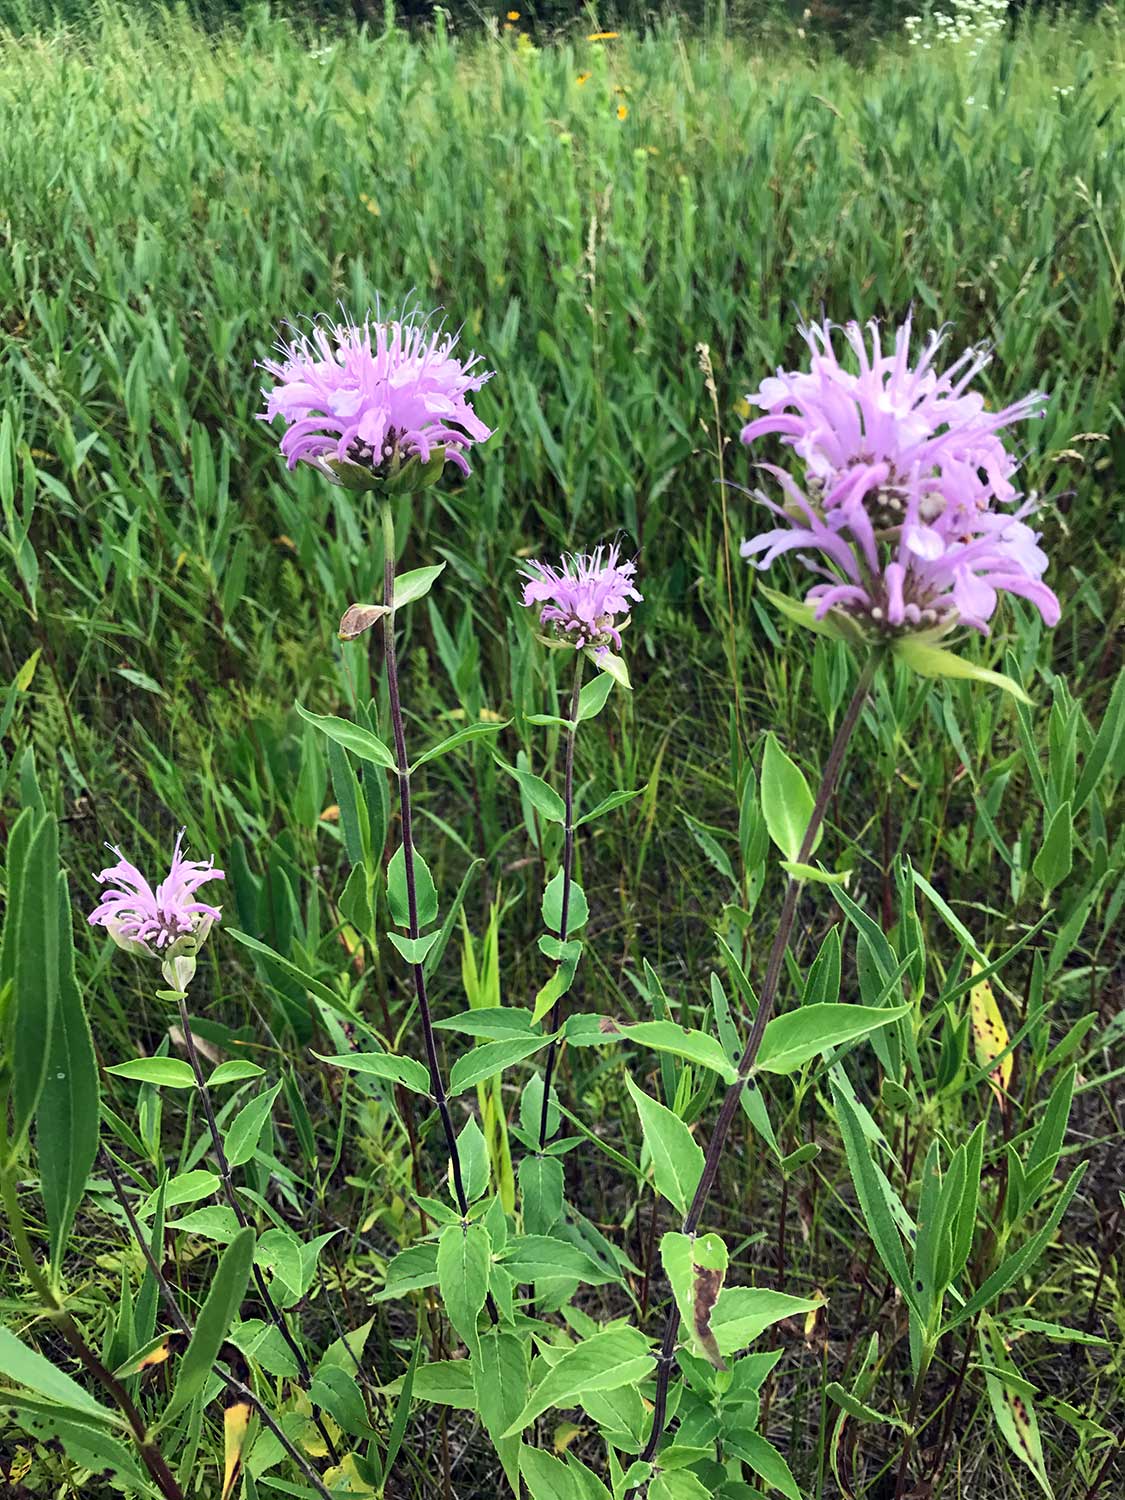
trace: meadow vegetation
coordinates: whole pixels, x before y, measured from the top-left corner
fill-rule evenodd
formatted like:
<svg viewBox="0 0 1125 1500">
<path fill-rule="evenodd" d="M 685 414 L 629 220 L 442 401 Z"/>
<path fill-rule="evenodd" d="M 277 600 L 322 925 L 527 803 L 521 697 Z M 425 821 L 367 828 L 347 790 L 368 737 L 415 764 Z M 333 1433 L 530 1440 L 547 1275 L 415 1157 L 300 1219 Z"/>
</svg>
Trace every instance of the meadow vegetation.
<svg viewBox="0 0 1125 1500">
<path fill-rule="evenodd" d="M 522 1461 L 464 1373 L 485 1303 L 444 1320 L 425 1239 L 450 1209 L 441 1125 L 406 1084 L 325 1064 L 359 1046 L 422 1059 L 414 991 L 391 943 L 383 868 L 400 835 L 393 780 L 325 734 L 314 715 L 386 723 L 379 637 L 337 638 L 345 606 L 383 597 L 384 537 L 370 498 L 281 463 L 260 394 L 279 323 L 345 308 L 438 307 L 496 374 L 474 401 L 496 436 L 474 453 L 472 477 L 394 503 L 400 573 L 445 564 L 397 626 L 406 734 L 414 750 L 481 726 L 414 777 L 414 825 L 446 919 L 426 964 L 445 1072 L 501 1033 L 447 1024 L 466 1010 L 531 1007 L 551 973 L 540 900 L 561 843 L 536 777 L 562 790 L 570 677 L 519 605 L 521 562 L 621 538 L 643 592 L 625 641 L 631 680 L 575 738 L 574 795 L 586 814 L 619 789 L 638 793 L 577 830 L 574 871 L 590 909 L 570 1007 L 622 1023 L 673 1020 L 738 1055 L 785 892 L 759 795 L 769 732 L 814 788 L 857 678 L 847 645 L 809 633 L 772 606 L 736 544 L 763 527 L 752 455 L 736 441 L 761 378 L 801 359 L 800 318 L 951 324 L 950 350 L 990 341 L 989 405 L 1045 391 L 1045 416 L 1016 432 L 1063 615 L 1053 631 L 1023 601 L 1008 602 L 964 657 L 1021 683 L 1030 703 L 970 681 L 883 671 L 861 716 L 817 856 L 843 883 L 809 881 L 781 980 L 779 1011 L 825 1000 L 910 1007 L 891 1029 L 759 1080 L 761 1105 L 738 1115 L 707 1210 L 728 1286 L 794 1297 L 789 1314 L 719 1345 L 743 1373 L 737 1402 L 698 1348 L 685 1349 L 676 1374 L 677 1463 L 641 1477 L 652 1500 L 767 1494 L 900 1500 L 1027 1496 L 1114 1500 L 1125 1484 L 1122 1114 L 1125 696 L 1119 653 L 1125 627 L 1125 29 L 1109 6 L 1094 15 L 1053 14 L 960 40 L 925 22 L 858 62 L 787 29 L 762 40 L 674 24 L 588 41 L 584 23 L 548 42 L 499 17 L 490 34 L 305 31 L 262 9 L 207 34 L 183 16 L 100 9 L 82 25 L 0 33 L 0 596 L 0 824 L 8 847 L 0 982 L 18 974 L 29 912 L 72 910 L 78 1002 L 62 983 L 59 1015 L 87 1016 L 100 1079 L 102 1154 L 70 1185 L 15 1063 L 35 1039 L 9 1039 L 10 1138 L 0 1152 L 9 1234 L 0 1238 L 0 1486 L 15 1497 L 161 1493 L 128 1425 L 107 1435 L 79 1405 L 96 1391 L 67 1346 L 68 1317 L 123 1385 L 185 1495 L 220 1496 L 249 1385 L 301 1459 L 253 1414 L 241 1494 L 500 1495 Z M 641 1088 L 705 1145 L 726 1076 L 690 1054 L 586 1039 L 563 1049 L 556 1078 L 569 1206 L 550 1216 L 520 1163 L 536 1160 L 541 1056 L 471 1080 L 450 1103 L 497 1235 L 565 1241 L 567 1276 L 507 1252 L 542 1333 L 537 1380 L 569 1339 L 659 1336 L 670 1296 L 659 1245 L 682 1215 L 642 1142 Z M 144 964 L 86 925 L 107 842 L 162 870 L 182 824 L 194 858 L 214 853 L 226 876 L 183 1017 Z M 621 1496 L 651 1426 L 652 1371 L 641 1358 L 637 1401 L 569 1390 L 528 1422 L 532 1500 Z M 982 1181 L 967 1218 L 964 1271 L 936 1290 L 938 1333 L 920 1379 L 908 1257 L 942 1186 L 974 1169 Z M 234 1063 L 212 1091 L 248 1231 L 232 1221 L 184 1048 L 187 1012 L 206 1071 Z M 94 1095 L 50 1103 L 60 1135 L 98 1114 Z M 243 1287 L 210 1351 L 215 1285 Z M 122 1200 L 134 1208 L 161 1275 L 136 1243 Z M 54 1385 L 33 1350 L 75 1383 Z M 1021 1245 L 1037 1252 L 993 1281 Z"/>
</svg>

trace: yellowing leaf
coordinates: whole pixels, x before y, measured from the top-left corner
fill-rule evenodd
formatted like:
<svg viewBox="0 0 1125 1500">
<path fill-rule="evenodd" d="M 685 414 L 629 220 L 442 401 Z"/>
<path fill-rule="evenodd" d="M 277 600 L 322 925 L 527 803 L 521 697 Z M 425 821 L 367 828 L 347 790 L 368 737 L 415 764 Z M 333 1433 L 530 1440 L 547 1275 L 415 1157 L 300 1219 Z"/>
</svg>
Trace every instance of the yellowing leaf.
<svg viewBox="0 0 1125 1500">
<path fill-rule="evenodd" d="M 17 674 L 15 681 L 18 690 L 22 692 L 29 688 L 34 677 L 37 665 L 41 652 L 41 648 L 37 648 L 25 662 Z"/>
<path fill-rule="evenodd" d="M 555 1430 L 552 1441 L 553 1451 L 557 1454 L 564 1453 L 570 1446 L 586 1429 L 570 1422 L 563 1422 Z"/>
<path fill-rule="evenodd" d="M 359 1472 L 354 1454 L 345 1454 L 341 1464 L 326 1471 L 323 1477 L 326 1484 L 335 1496 L 374 1496 L 378 1493 L 374 1487 L 365 1480 Z"/>
<path fill-rule="evenodd" d="M 971 1017 L 975 1054 L 978 1066 L 987 1067 L 1009 1044 L 1009 1033 L 995 998 L 990 982 L 986 979 L 973 986 L 970 991 Z M 1011 1079 L 1013 1058 L 1009 1053 L 989 1074 L 990 1082 L 1002 1112 L 1006 1112 L 1008 1106 L 1007 1091 Z M 972 973 L 979 973 L 981 967 L 975 960 L 972 965 Z"/>
<path fill-rule="evenodd" d="M 241 1474 L 243 1457 L 250 1417 L 250 1406 L 245 1402 L 239 1401 L 227 1408 L 224 1414 L 224 1449 L 225 1453 L 224 1476 L 221 1500 L 229 1500 Z"/>
</svg>

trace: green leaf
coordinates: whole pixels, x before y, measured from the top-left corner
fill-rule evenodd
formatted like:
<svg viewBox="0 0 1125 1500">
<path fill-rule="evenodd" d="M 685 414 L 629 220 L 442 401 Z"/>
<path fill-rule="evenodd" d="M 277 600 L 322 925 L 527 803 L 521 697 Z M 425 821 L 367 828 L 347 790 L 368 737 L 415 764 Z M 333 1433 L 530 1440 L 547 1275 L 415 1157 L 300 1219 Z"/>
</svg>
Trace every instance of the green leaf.
<svg viewBox="0 0 1125 1500">
<path fill-rule="evenodd" d="M 488 1190 L 490 1179 L 490 1161 L 486 1140 L 474 1116 L 470 1115 L 457 1137 L 458 1155 L 461 1168 L 464 1191 L 469 1202 L 474 1202 Z M 450 1168 L 450 1177 L 452 1181 L 452 1172 Z"/>
<path fill-rule="evenodd" d="M 168 1231 L 195 1234 L 222 1244 L 229 1244 L 239 1231 L 240 1227 L 236 1216 L 232 1210 L 224 1205 L 214 1205 L 193 1211 L 168 1224 Z"/>
<path fill-rule="evenodd" d="M 526 1404 L 529 1391 L 529 1345 L 523 1338 L 501 1329 L 493 1329 L 480 1336 L 479 1358 L 471 1362 L 477 1410 L 497 1452 L 514 1495 L 519 1496 L 520 1449 L 522 1445 L 519 1436 L 503 1437 L 505 1432 Z"/>
<path fill-rule="evenodd" d="M 540 816 L 550 822 L 561 824 L 565 822 L 566 811 L 563 799 L 550 785 L 528 770 L 511 766 L 498 757 L 495 763 L 520 784 L 521 789 Z"/>
<path fill-rule="evenodd" d="M 396 925 L 406 928 L 410 927 L 408 892 L 405 869 L 405 857 L 404 846 L 400 844 L 389 861 L 387 873 L 387 896 L 392 918 Z M 438 902 L 435 886 L 428 865 L 415 848 L 412 861 L 414 875 L 418 930 L 436 920 L 438 913 Z"/>
<path fill-rule="evenodd" d="M 524 1446 L 520 1458 L 520 1470 L 532 1500 L 610 1500 L 610 1493 L 592 1471 L 571 1456 L 564 1462 L 539 1448 Z"/>
<path fill-rule="evenodd" d="M 579 693 L 577 718 L 579 722 L 591 719 L 599 714 L 610 696 L 615 680 L 612 673 L 603 672 L 583 685 Z"/>
<path fill-rule="evenodd" d="M 545 927 L 555 934 L 561 932 L 561 913 L 563 874 L 561 867 L 552 878 L 545 889 L 542 901 L 542 916 Z M 585 924 L 589 914 L 587 901 L 581 886 L 572 877 L 569 883 L 567 937 L 571 936 Z"/>
<path fill-rule="evenodd" d="M 181 1089 L 195 1087 L 195 1076 L 189 1063 L 183 1060 L 169 1057 L 150 1057 L 137 1059 L 108 1067 L 104 1070 L 110 1074 L 153 1085 Z"/>
<path fill-rule="evenodd" d="M 924 677 L 942 677 L 974 680 L 1003 689 L 1022 703 L 1030 705 L 1032 701 L 1020 685 L 1003 674 L 983 668 L 945 648 L 934 646 L 911 636 L 895 638 L 892 648 L 896 656 L 913 671 Z"/>
<path fill-rule="evenodd" d="M 473 1368 L 469 1360 L 459 1359 L 433 1362 L 419 1368 L 414 1376 L 413 1396 L 418 1399 L 473 1412 L 477 1409 L 477 1399 L 473 1381 Z M 400 1381 L 385 1389 L 391 1394 L 402 1387 Z"/>
<path fill-rule="evenodd" d="M 9 907 L 5 924 L 5 950 L 8 946 L 8 923 L 13 923 L 13 986 L 8 1005 L 8 1070 L 12 1119 L 8 1146 L 12 1157 L 19 1150 L 38 1104 L 45 1081 L 59 990 L 60 964 L 59 856 L 57 823 L 53 815 L 46 815 L 31 834 L 17 871 L 9 868 Z"/>
<path fill-rule="evenodd" d="M 436 930 L 422 937 L 411 939 L 394 932 L 387 932 L 388 939 L 404 959 L 411 965 L 419 965 L 424 962 L 430 950 L 437 941 L 440 933 Z"/>
<path fill-rule="evenodd" d="M 642 794 L 645 789 L 641 788 L 629 791 L 615 791 L 598 803 L 588 812 L 576 820 L 575 827 L 580 827 L 597 819 L 606 813 L 626 804 Z"/>
<path fill-rule="evenodd" d="M 789 862 L 798 861 L 814 806 L 814 800 L 802 772 L 781 748 L 771 732 L 766 738 L 760 785 L 761 806 L 770 837 Z M 814 850 L 820 842 L 822 828 L 813 843 Z"/>
<path fill-rule="evenodd" d="M 393 607 L 396 611 L 415 601 L 426 596 L 447 564 L 443 563 L 426 566 L 397 575 L 394 582 Z"/>
<path fill-rule="evenodd" d="M 562 1216 L 564 1196 L 564 1171 L 560 1158 L 538 1154 L 525 1156 L 520 1162 L 518 1174 L 524 1227 L 530 1235 L 546 1235 Z"/>
<path fill-rule="evenodd" d="M 1005 1260 L 970 1298 L 954 1313 L 945 1326 L 943 1332 L 957 1327 L 986 1307 L 1020 1276 L 1030 1269 L 1046 1249 L 1082 1178 L 1088 1163 L 1084 1162 L 1077 1166 L 1064 1186 L 1048 1219 L 1041 1229 Z"/>
<path fill-rule="evenodd" d="M 856 1110 L 834 1077 L 830 1083 L 850 1171 L 866 1226 L 884 1267 L 910 1307 L 918 1314 L 917 1297 L 904 1252 L 898 1224 L 890 1206 L 891 1189 L 873 1156 Z"/>
<path fill-rule="evenodd" d="M 387 746 L 370 731 L 340 717 L 313 714 L 297 702 L 296 708 L 299 715 L 343 748 L 362 760 L 393 771 L 397 769 L 395 759 Z"/>
<path fill-rule="evenodd" d="M 208 1088 L 210 1088 L 263 1076 L 265 1070 L 261 1066 L 245 1060 L 237 1059 L 219 1064 L 213 1071 L 207 1081 Z"/>
<path fill-rule="evenodd" d="M 437 1252 L 437 1275 L 444 1307 L 451 1324 L 467 1346 L 474 1359 L 479 1359 L 478 1317 L 487 1299 L 491 1246 L 488 1232 L 481 1223 L 467 1224 L 457 1223 L 446 1227 L 439 1238 Z"/>
<path fill-rule="evenodd" d="M 1072 847 L 1072 835 L 1073 821 L 1071 804 L 1068 800 L 1058 808 L 1051 820 L 1042 845 L 1035 857 L 1032 867 L 1033 874 L 1048 894 L 1070 876 L 1073 864 Z"/>
<path fill-rule="evenodd" d="M 582 1014 L 569 1017 L 564 1030 L 571 1046 L 603 1045 L 615 1042 L 632 1042 L 695 1062 L 718 1073 L 728 1085 L 736 1080 L 737 1070 L 718 1041 L 704 1032 L 681 1027 L 672 1021 L 654 1021 L 634 1023 L 619 1023 L 607 1017 Z"/>
<path fill-rule="evenodd" d="M 226 935 L 232 937 L 243 946 L 263 959 L 267 966 L 275 967 L 333 1010 L 351 1021 L 355 1019 L 354 1013 L 346 1006 L 339 995 L 319 980 L 307 973 L 287 958 L 250 935 L 237 929 L 228 927 L 224 929 Z"/>
<path fill-rule="evenodd" d="M 530 1024 L 534 1025 L 540 1023 L 551 1013 L 558 1002 L 570 989 L 573 983 L 581 950 L 581 944 L 567 944 L 567 951 L 549 978 L 536 993 L 530 1017 Z M 541 944 L 549 939 L 541 938 Z"/>
<path fill-rule="evenodd" d="M 487 723 L 478 723 L 463 727 L 450 736 L 430 747 L 420 755 L 410 768 L 412 772 L 421 766 L 447 754 L 464 744 L 483 737 L 495 735 L 510 724 L 511 720 L 504 720 Z"/>
<path fill-rule="evenodd" d="M 640 1116 L 645 1142 L 653 1163 L 656 1189 L 684 1215 L 703 1172 L 704 1154 L 685 1124 L 678 1116 L 640 1090 L 627 1075 L 626 1085 Z"/>
<path fill-rule="evenodd" d="M 766 1289 L 727 1286 L 720 1294 L 711 1315 L 711 1326 L 719 1351 L 724 1357 L 732 1355 L 755 1341 L 765 1329 L 788 1317 L 800 1317 L 821 1307 L 824 1299 L 805 1299 Z"/>
<path fill-rule="evenodd" d="M 885 1415 L 862 1401 L 837 1382 L 829 1382 L 825 1388 L 825 1394 L 849 1415 L 859 1421 L 902 1428 L 906 1425 L 897 1417 Z"/>
<path fill-rule="evenodd" d="M 217 1173 L 204 1169 L 194 1169 L 179 1174 L 163 1183 L 137 1208 L 138 1218 L 146 1219 L 155 1213 L 164 1194 L 165 1208 L 177 1207 L 209 1197 L 218 1190 L 222 1181 Z"/>
<path fill-rule="evenodd" d="M 230 1167 L 242 1165 L 251 1160 L 257 1151 L 259 1142 L 277 1096 L 283 1086 L 281 1080 L 270 1089 L 256 1096 L 235 1115 L 224 1137 L 224 1147 Z"/>
<path fill-rule="evenodd" d="M 837 872 L 828 871 L 822 867 L 799 863 L 783 859 L 780 863 L 782 869 L 794 879 L 811 881 L 826 884 L 845 884 L 851 872 L 847 871 Z"/>
<path fill-rule="evenodd" d="M 521 1008 L 500 1005 L 472 1009 L 435 1021 L 435 1029 L 451 1030 L 463 1035 L 493 1039 L 510 1039 L 517 1035 L 528 1038 L 538 1033 L 532 1033 L 527 1012 Z"/>
<path fill-rule="evenodd" d="M 846 639 L 845 635 L 840 627 L 841 612 L 831 612 L 823 619 L 817 619 L 814 606 L 765 587 L 759 582 L 756 589 L 779 613 L 802 628 L 835 639 Z"/>
<path fill-rule="evenodd" d="M 910 1007 L 872 1007 L 842 1003 L 824 1002 L 803 1006 L 774 1018 L 767 1024 L 755 1066 L 757 1070 L 780 1074 L 792 1073 L 829 1048 L 839 1046 L 898 1020 L 910 1012 Z"/>
<path fill-rule="evenodd" d="M 37 1351 L 26 1345 L 0 1323 L 0 1375 L 48 1399 L 74 1411 L 83 1413 L 111 1426 L 125 1427 L 124 1420 L 114 1411 L 102 1406 L 77 1383 Z"/>
<path fill-rule="evenodd" d="M 585 650 L 586 656 L 602 673 L 606 674 L 623 688 L 631 691 L 632 686 L 627 665 L 624 659 L 607 650 L 598 650 L 588 646 Z"/>
<path fill-rule="evenodd" d="M 474 1048 L 460 1057 L 451 1070 L 449 1084 L 450 1097 L 454 1097 L 479 1082 L 501 1072 L 508 1067 L 529 1057 L 549 1044 L 550 1037 L 542 1035 L 489 1042 Z"/>
<path fill-rule="evenodd" d="M 89 1025 L 75 976 L 71 913 L 65 876 L 58 874 L 58 995 L 46 1075 L 36 1114 L 36 1134 L 40 1183 L 49 1229 L 50 1258 L 53 1266 L 61 1267 L 62 1255 L 99 1146 L 100 1114 L 98 1071 Z"/>
<path fill-rule="evenodd" d="M 549 1408 L 576 1405 L 585 1391 L 610 1390 L 635 1384 L 651 1374 L 655 1362 L 647 1338 L 636 1328 L 622 1328 L 595 1334 L 564 1354 L 533 1391 L 518 1419 L 509 1426 L 505 1435 L 512 1436 L 521 1431 Z"/>
<path fill-rule="evenodd" d="M 334 1066 L 401 1084 L 409 1090 L 428 1097 L 430 1090 L 429 1073 L 424 1065 L 415 1059 L 384 1053 L 352 1053 L 329 1056 L 313 1053 L 319 1060 Z"/>
<path fill-rule="evenodd" d="M 200 1311 L 191 1340 L 183 1356 L 172 1397 L 161 1419 L 161 1426 L 166 1426 L 176 1414 L 191 1404 L 202 1390 L 245 1295 L 253 1264 L 256 1238 L 253 1228 L 247 1227 L 237 1234 L 221 1257 L 205 1301 Z"/>
<path fill-rule="evenodd" d="M 617 1279 L 602 1270 L 584 1251 L 569 1242 L 546 1235 L 528 1234 L 512 1238 L 498 1257 L 516 1282 L 531 1282 L 554 1278 L 570 1278 L 592 1285 L 606 1284 Z M 557 1158 L 543 1158 L 545 1163 L 552 1162 L 562 1168 Z"/>
<path fill-rule="evenodd" d="M 648 1500 L 712 1500 L 713 1494 L 693 1473 L 686 1469 L 662 1471 L 652 1480 L 648 1490 Z"/>
<path fill-rule="evenodd" d="M 410 1291 L 428 1288 L 438 1283 L 437 1260 L 437 1243 L 430 1242 L 408 1247 L 393 1257 L 386 1267 L 384 1288 L 374 1296 L 374 1301 L 379 1302 L 396 1299 Z"/>
<path fill-rule="evenodd" d="M 790 1500 L 803 1500 L 790 1469 L 780 1452 L 761 1435 L 751 1431 L 744 1431 L 739 1434 L 740 1455 L 749 1465 L 751 1469 L 771 1487 L 778 1490 Z"/>
</svg>

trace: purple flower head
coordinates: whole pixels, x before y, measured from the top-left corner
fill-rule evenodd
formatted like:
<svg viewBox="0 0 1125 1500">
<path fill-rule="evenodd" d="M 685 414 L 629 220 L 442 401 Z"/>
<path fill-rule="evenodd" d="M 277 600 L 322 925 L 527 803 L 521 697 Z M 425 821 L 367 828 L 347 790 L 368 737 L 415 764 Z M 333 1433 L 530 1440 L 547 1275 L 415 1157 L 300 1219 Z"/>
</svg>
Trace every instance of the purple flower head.
<svg viewBox="0 0 1125 1500">
<path fill-rule="evenodd" d="M 208 882 L 225 878 L 222 870 L 215 869 L 213 858 L 205 863 L 183 859 L 182 846 L 185 829 L 177 837 L 169 873 L 154 891 L 138 868 L 126 860 L 119 849 L 110 845 L 119 862 L 101 871 L 96 878 L 101 885 L 110 887 L 88 919 L 90 925 L 103 925 L 120 947 L 163 957 L 182 939 L 191 939 L 195 949 L 203 942 L 213 923 L 221 918 L 221 908 L 194 899 L 198 889 Z"/>
<path fill-rule="evenodd" d="M 946 630 L 961 622 L 986 634 L 1001 591 L 1022 595 L 1034 603 L 1050 626 L 1059 620 L 1059 602 L 1042 580 L 1048 561 L 1027 521 L 1035 507 L 1034 498 L 1010 509 L 1019 496 L 1011 481 L 1018 465 L 997 434 L 1008 425 L 1036 413 L 1044 398 L 1034 394 L 997 413 L 986 412 L 981 396 L 967 388 L 988 357 L 968 350 L 941 375 L 932 366 L 942 335 L 930 335 L 916 367 L 909 366 L 910 318 L 896 332 L 893 354 L 883 354 L 874 324 L 869 350 L 856 323 L 843 330 L 860 367 L 853 374 L 837 363 L 830 324 L 803 330 L 812 352 L 810 372 L 780 373 L 749 399 L 769 414 L 746 425 L 741 438 L 748 443 L 767 433 L 777 434 L 804 461 L 802 480 L 766 463 L 785 495 L 783 506 L 756 493 L 782 524 L 742 544 L 742 555 L 767 568 L 782 552 L 795 551 L 808 569 L 824 578 L 806 596 L 820 620 L 833 611 L 848 616 L 861 631 L 883 635 Z"/>
<path fill-rule="evenodd" d="M 883 351 L 877 322 L 869 322 L 870 349 L 859 323 L 850 322 L 841 329 L 858 368 L 848 370 L 837 359 L 831 322 L 801 329 L 811 354 L 809 371 L 776 372 L 747 401 L 767 413 L 743 427 L 742 442 L 749 444 L 765 434 L 776 434 L 804 461 L 806 486 L 822 493 L 826 506 L 859 493 L 875 519 L 894 524 L 905 508 L 905 490 L 915 482 L 920 489 L 923 520 L 947 508 L 1012 501 L 1017 494 L 1009 481 L 1018 464 L 997 434 L 1009 426 L 1040 412 L 1045 398 L 1037 392 L 994 414 L 986 410 L 983 396 L 969 386 L 992 357 L 982 348 L 966 350 L 941 374 L 934 363 L 945 337 L 944 331 L 931 332 L 914 367 L 909 364 L 912 316 L 895 331 L 893 351 Z"/>
<path fill-rule="evenodd" d="M 608 651 L 611 644 L 620 651 L 621 633 L 633 603 L 643 600 L 634 583 L 636 561 L 619 562 L 619 546 L 615 543 L 606 548 L 599 547 L 591 554 L 564 555 L 558 567 L 532 560 L 523 571 L 527 580 L 523 587 L 522 604 L 527 607 L 539 607 L 539 621 L 561 641 L 578 649 L 591 646 L 599 656 Z"/>
<path fill-rule="evenodd" d="M 261 366 L 277 380 L 272 389 L 263 388 L 266 422 L 282 415 L 287 425 L 279 447 L 291 470 L 302 460 L 323 469 L 334 481 L 362 488 L 396 476 L 403 465 L 417 459 L 416 469 L 433 464 L 435 473 L 420 478 L 422 484 L 439 475 L 442 463 L 450 461 L 466 476 L 470 471 L 465 455 L 472 445 L 490 438 L 491 430 L 478 418 L 467 399 L 491 378 L 475 354 L 463 360 L 455 354 L 458 337 L 410 317 L 362 323 L 317 321 L 310 332 L 278 343 L 280 358 L 266 360 Z"/>
</svg>

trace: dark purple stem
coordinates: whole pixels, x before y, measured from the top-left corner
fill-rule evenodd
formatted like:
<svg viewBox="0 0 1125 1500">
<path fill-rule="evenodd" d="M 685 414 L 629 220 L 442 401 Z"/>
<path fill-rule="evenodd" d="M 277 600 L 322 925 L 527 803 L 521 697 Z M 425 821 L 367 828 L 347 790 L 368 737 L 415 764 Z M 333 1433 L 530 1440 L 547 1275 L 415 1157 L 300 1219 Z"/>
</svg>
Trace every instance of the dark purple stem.
<svg viewBox="0 0 1125 1500">
<path fill-rule="evenodd" d="M 707 1150 L 702 1175 L 682 1226 L 684 1235 L 695 1235 L 718 1170 L 728 1134 L 753 1069 L 775 1001 L 785 955 L 803 882 L 790 876 L 768 963 L 757 1012 L 738 1066 L 738 1078 L 728 1087 Z M 797 860 L 800 865 L 808 861 L 842 768 L 848 745 L 882 657 L 874 651 L 863 665 L 859 680 L 829 753 Z M 667 1316 L 657 1367 L 657 1380 L 652 1431 L 641 1459 L 651 1461 L 659 1447 L 666 1416 L 668 1387 L 674 1358 L 680 1315 L 674 1300 Z"/>
<path fill-rule="evenodd" d="M 583 657 L 577 654 L 569 717 L 570 727 L 566 734 L 564 789 L 565 818 L 559 941 L 565 944 L 568 932 L 570 889 L 573 865 L 574 840 L 573 773 L 579 699 L 582 679 Z M 539 1136 L 539 1152 L 543 1151 L 547 1140 L 550 1094 L 558 1053 L 558 1042 L 556 1037 L 550 1042 L 546 1061 Z M 561 1020 L 562 995 L 553 1006 L 549 1020 L 549 1031 L 557 1033 Z"/>
<path fill-rule="evenodd" d="M 415 875 L 410 774 L 400 696 L 394 632 L 395 541 L 391 501 L 380 502 L 384 548 L 384 603 L 388 610 L 383 619 L 384 653 L 396 759 L 402 830 L 403 863 L 407 895 L 408 935 L 414 941 L 420 936 Z M 442 1123 L 459 1211 L 466 1218 L 469 1206 L 464 1186 L 458 1146 L 441 1071 L 431 1014 L 429 1006 L 423 964 L 414 963 L 412 969 L 422 1026 L 431 1093 Z M 490 1293 L 487 1304 L 491 1322 L 497 1324 L 499 1316 Z"/>
</svg>

